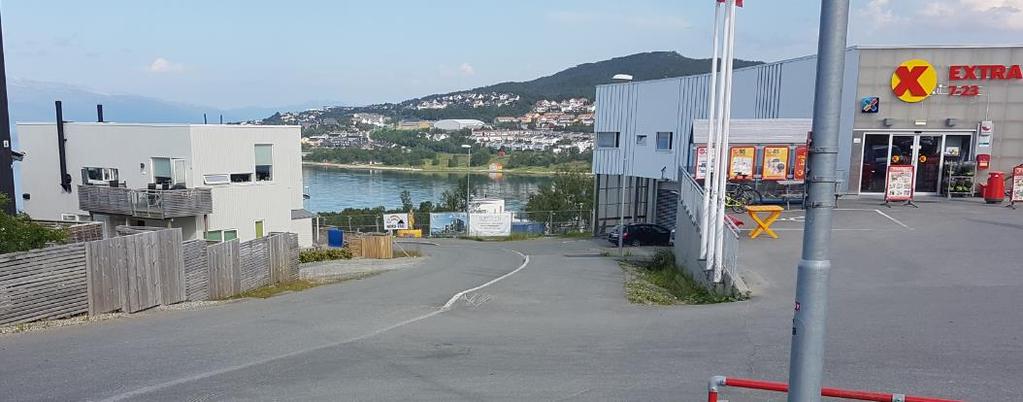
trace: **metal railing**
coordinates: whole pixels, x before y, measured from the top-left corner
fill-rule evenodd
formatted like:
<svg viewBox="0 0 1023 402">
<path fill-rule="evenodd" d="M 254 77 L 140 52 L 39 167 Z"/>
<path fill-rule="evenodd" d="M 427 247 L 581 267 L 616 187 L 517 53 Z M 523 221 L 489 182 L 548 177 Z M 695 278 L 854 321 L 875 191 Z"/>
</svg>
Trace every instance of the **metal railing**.
<svg viewBox="0 0 1023 402">
<path fill-rule="evenodd" d="M 512 213 L 512 233 L 522 233 L 530 235 L 562 235 L 576 233 L 592 233 L 592 223 L 593 211 L 589 209 L 583 210 L 535 211 L 507 211 Z M 370 232 L 384 232 L 382 214 L 353 214 L 335 215 L 321 214 L 321 230 L 324 234 L 321 238 L 326 239 L 325 234 L 328 227 L 337 227 L 351 233 Z M 422 236 L 430 236 L 431 226 L 430 214 L 425 212 L 415 212 L 413 228 L 422 230 Z"/>
<path fill-rule="evenodd" d="M 194 216 L 212 213 L 212 201 L 211 190 L 207 188 L 196 188 L 161 190 L 149 189 L 133 189 L 122 187 L 112 187 L 93 185 L 80 185 L 78 189 L 79 207 L 85 211 L 109 214 L 124 215 L 146 218 L 161 219 Z"/>
<path fill-rule="evenodd" d="M 680 233 L 676 235 L 676 239 L 687 239 L 683 241 L 700 241 L 702 232 L 706 229 L 701 227 L 702 218 L 704 213 L 703 206 L 704 188 L 684 169 L 679 169 L 680 197 L 681 207 L 698 231 L 687 236 Z M 727 230 L 724 236 L 723 249 L 723 256 L 724 272 L 732 278 L 738 277 L 739 229 L 732 220 L 725 220 Z"/>
<path fill-rule="evenodd" d="M 822 387 L 821 396 L 825 397 L 864 401 L 885 402 L 961 402 L 963 401 L 890 393 L 842 389 L 838 388 Z M 721 387 L 732 387 L 775 392 L 788 393 L 789 385 L 784 383 L 732 377 L 716 376 L 711 378 L 708 387 L 708 402 L 718 402 L 718 397 Z"/>
</svg>

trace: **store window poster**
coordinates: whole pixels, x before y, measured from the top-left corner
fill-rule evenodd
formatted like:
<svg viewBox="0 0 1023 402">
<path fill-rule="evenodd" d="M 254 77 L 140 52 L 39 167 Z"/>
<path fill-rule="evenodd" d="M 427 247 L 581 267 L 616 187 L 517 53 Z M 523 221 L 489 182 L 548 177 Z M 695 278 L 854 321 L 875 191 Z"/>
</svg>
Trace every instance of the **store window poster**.
<svg viewBox="0 0 1023 402">
<path fill-rule="evenodd" d="M 731 179 L 739 178 L 752 179 L 756 151 L 755 147 L 749 146 L 743 146 L 739 147 L 732 147 L 730 150 L 729 177 Z"/>
<path fill-rule="evenodd" d="M 765 180 L 783 180 L 787 178 L 788 174 L 789 147 L 785 146 L 769 146 L 764 148 L 763 162 L 762 167 L 762 178 Z"/>
</svg>

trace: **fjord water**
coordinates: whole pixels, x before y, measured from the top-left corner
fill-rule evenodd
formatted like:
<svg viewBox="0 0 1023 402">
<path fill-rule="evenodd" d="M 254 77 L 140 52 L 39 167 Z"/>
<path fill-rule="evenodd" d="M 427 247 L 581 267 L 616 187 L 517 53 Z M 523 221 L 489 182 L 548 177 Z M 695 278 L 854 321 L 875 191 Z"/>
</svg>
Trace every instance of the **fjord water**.
<svg viewBox="0 0 1023 402">
<path fill-rule="evenodd" d="M 439 202 L 444 191 L 457 188 L 458 183 L 466 181 L 466 172 L 410 172 L 406 171 L 346 169 L 312 166 L 303 166 L 304 192 L 310 196 L 305 202 L 306 208 L 313 212 L 326 212 L 339 211 L 345 208 L 362 208 L 382 206 L 389 208 L 401 207 L 400 194 L 403 190 L 408 190 L 416 207 L 423 201 Z M 540 184 L 551 181 L 549 177 L 538 175 L 473 173 L 470 180 L 477 195 L 506 199 L 506 209 L 513 211 L 523 210 L 529 195 L 537 190 Z"/>
</svg>

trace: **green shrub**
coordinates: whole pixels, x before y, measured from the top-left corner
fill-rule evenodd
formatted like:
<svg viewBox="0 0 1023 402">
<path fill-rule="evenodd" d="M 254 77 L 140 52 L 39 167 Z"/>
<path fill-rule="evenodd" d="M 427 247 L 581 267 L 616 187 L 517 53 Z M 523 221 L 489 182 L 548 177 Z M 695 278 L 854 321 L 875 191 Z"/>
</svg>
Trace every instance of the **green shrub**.
<svg viewBox="0 0 1023 402">
<path fill-rule="evenodd" d="M 352 255 L 350 250 L 346 248 L 318 248 L 314 249 L 306 250 L 300 252 L 299 258 L 301 263 L 343 259 L 351 259 Z"/>
</svg>

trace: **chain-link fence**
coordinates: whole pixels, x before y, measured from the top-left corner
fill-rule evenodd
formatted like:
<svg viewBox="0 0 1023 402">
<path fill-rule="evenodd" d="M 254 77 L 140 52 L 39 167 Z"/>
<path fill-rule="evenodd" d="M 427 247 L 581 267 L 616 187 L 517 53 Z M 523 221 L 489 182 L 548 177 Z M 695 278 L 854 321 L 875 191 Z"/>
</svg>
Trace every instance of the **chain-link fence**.
<svg viewBox="0 0 1023 402">
<path fill-rule="evenodd" d="M 593 210 L 564 210 L 560 211 L 511 211 L 511 235 L 544 236 L 592 233 Z M 351 233 L 373 233 L 385 232 L 382 214 L 329 214 L 321 217 L 320 224 L 320 236 L 316 236 L 322 242 L 326 241 L 326 233 L 329 228 L 335 227 Z M 414 212 L 410 229 L 419 229 L 423 237 L 458 237 L 467 235 L 465 225 L 457 226 L 462 229 L 453 231 L 450 220 L 438 222 L 441 226 L 431 232 L 431 214 L 426 212 Z"/>
</svg>

